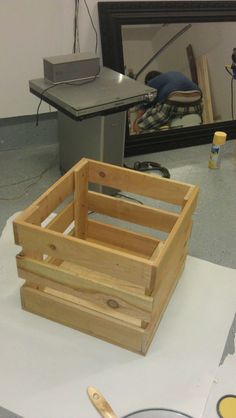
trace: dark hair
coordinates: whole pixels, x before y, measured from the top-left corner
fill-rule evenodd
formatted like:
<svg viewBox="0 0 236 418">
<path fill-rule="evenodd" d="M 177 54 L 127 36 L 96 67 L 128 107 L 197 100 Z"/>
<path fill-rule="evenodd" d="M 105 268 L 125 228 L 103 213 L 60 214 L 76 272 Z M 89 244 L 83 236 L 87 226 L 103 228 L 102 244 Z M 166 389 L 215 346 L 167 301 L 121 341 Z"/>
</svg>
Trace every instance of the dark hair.
<svg viewBox="0 0 236 418">
<path fill-rule="evenodd" d="M 145 77 L 145 83 L 146 85 L 149 81 L 157 76 L 161 75 L 162 73 L 158 71 L 153 70 L 153 71 L 148 72 Z"/>
</svg>

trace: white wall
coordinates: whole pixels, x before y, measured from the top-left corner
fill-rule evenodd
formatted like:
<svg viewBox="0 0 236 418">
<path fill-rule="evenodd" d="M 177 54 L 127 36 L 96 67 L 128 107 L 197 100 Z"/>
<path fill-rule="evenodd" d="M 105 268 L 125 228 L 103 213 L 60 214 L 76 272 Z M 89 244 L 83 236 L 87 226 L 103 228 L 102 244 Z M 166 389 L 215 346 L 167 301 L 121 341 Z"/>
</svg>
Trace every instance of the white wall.
<svg viewBox="0 0 236 418">
<path fill-rule="evenodd" d="M 129 28 L 129 31 L 125 30 L 122 30 L 123 52 L 124 57 L 124 61 L 126 68 L 126 74 L 128 74 L 129 70 L 132 70 L 135 75 L 150 58 L 153 54 L 151 39 L 152 34 L 150 33 L 149 26 L 145 27 L 144 31 L 140 28 Z M 140 75 L 139 81 L 144 81 L 145 72 Z M 133 34 L 129 38 L 129 33 Z"/>
<path fill-rule="evenodd" d="M 28 82 L 31 79 L 43 77 L 43 57 L 71 53 L 73 46 L 73 34 L 74 0 L 0 0 L 0 52 L 1 56 L 0 69 L 0 118 L 25 115 L 35 113 L 38 105 L 38 99 L 29 93 Z M 81 51 L 87 51 L 94 52 L 95 44 L 95 37 L 84 2 L 80 0 L 80 14 L 79 18 Z M 95 24 L 99 33 L 97 9 L 97 0 L 86 0 Z M 39 112 L 48 112 L 49 106 L 43 102 Z M 100 45 L 98 51 L 100 55 Z"/>
<path fill-rule="evenodd" d="M 149 70 L 155 68 L 162 72 L 164 72 L 172 70 L 181 72 L 187 76 L 191 78 L 186 51 L 186 47 L 189 43 L 188 39 L 191 28 L 185 32 L 181 35 L 162 52 L 153 62 L 150 66 Z M 152 45 L 154 53 L 159 50 L 178 33 L 188 25 L 184 23 L 182 24 L 172 24 L 164 26 L 156 35 L 152 40 Z"/>
<path fill-rule="evenodd" d="M 30 114 L 35 114 L 39 100 L 29 93 L 28 84 L 28 79 L 39 78 L 43 76 L 43 57 L 71 53 L 73 46 L 73 28 L 74 0 L 0 0 L 0 49 L 1 53 L 0 74 L 0 118 Z M 84 50 L 93 50 L 94 46 L 94 36 L 83 1 L 81 1 L 80 31 L 81 35 L 81 48 Z M 93 15 L 95 16 L 96 3 L 95 0 L 88 0 L 88 4 L 91 9 Z M 40 111 L 48 111 L 48 105 L 43 104 Z"/>
<path fill-rule="evenodd" d="M 42 57 L 64 53 L 71 51 L 72 45 L 72 32 L 70 28 L 70 23 L 73 17 L 72 8 L 73 4 L 73 0 L 6 0 L 1 2 L 0 9 L 0 48 L 1 52 L 0 103 L 0 117 L 15 116 L 26 114 L 35 113 L 36 107 L 38 101 L 28 92 L 28 80 L 32 78 L 39 78 L 43 75 Z M 44 109 L 48 109 L 45 104 Z"/>
</svg>

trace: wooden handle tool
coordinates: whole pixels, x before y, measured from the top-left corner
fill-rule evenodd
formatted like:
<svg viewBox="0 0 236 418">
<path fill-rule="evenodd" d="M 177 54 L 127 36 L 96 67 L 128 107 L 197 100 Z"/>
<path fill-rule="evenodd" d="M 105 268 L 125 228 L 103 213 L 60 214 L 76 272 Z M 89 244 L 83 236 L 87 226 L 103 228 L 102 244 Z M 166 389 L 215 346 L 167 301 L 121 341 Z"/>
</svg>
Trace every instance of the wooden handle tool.
<svg viewBox="0 0 236 418">
<path fill-rule="evenodd" d="M 118 418 L 116 414 L 114 412 L 109 404 L 104 397 L 98 390 L 93 387 L 89 386 L 87 390 L 88 395 L 91 401 L 101 416 L 103 418 Z"/>
</svg>

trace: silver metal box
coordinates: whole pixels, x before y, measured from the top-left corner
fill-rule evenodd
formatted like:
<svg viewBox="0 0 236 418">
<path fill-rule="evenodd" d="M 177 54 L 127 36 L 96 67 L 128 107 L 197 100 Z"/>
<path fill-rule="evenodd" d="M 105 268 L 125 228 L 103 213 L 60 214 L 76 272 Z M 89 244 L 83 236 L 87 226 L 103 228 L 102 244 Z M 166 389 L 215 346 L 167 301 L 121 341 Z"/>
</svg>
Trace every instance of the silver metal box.
<svg viewBox="0 0 236 418">
<path fill-rule="evenodd" d="M 76 54 L 73 54 L 57 56 L 45 58 L 43 59 L 44 67 L 44 78 L 54 83 L 77 80 L 86 79 L 94 77 L 99 74 L 100 66 L 99 57 L 94 54 L 90 53 L 80 53 Z"/>
</svg>

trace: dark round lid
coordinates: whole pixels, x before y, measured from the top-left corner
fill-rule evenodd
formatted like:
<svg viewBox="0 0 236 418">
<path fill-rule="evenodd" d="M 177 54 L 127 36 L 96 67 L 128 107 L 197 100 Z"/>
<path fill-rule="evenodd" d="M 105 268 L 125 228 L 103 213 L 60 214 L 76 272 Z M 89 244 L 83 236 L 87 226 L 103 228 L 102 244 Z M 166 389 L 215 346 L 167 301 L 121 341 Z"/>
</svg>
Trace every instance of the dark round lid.
<svg viewBox="0 0 236 418">
<path fill-rule="evenodd" d="M 158 409 L 147 409 L 134 412 L 129 414 L 122 418 L 193 418 L 188 415 L 174 410 L 157 408 Z"/>
</svg>

